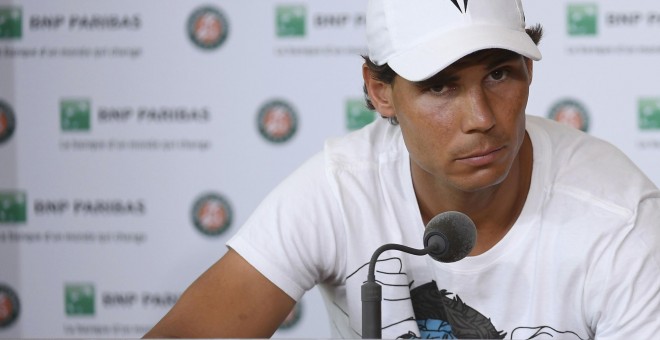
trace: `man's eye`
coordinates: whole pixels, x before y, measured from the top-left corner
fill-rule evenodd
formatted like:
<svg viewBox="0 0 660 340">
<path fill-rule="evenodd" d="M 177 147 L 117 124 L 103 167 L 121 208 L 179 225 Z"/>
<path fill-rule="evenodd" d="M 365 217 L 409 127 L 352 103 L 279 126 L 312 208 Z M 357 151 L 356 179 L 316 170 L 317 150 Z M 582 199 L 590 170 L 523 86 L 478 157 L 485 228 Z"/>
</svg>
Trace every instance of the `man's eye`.
<svg viewBox="0 0 660 340">
<path fill-rule="evenodd" d="M 428 88 L 429 92 L 438 94 L 444 92 L 446 88 L 446 86 L 442 85 L 438 85 L 440 86 L 433 86 Z"/>
<path fill-rule="evenodd" d="M 426 89 L 429 93 L 437 95 L 443 95 L 454 90 L 456 86 L 450 83 L 436 83 L 438 84 L 429 85 Z"/>
<path fill-rule="evenodd" d="M 494 80 L 501 80 L 505 78 L 508 74 L 508 71 L 504 69 L 499 69 L 495 70 L 490 73 L 490 77 Z"/>
</svg>

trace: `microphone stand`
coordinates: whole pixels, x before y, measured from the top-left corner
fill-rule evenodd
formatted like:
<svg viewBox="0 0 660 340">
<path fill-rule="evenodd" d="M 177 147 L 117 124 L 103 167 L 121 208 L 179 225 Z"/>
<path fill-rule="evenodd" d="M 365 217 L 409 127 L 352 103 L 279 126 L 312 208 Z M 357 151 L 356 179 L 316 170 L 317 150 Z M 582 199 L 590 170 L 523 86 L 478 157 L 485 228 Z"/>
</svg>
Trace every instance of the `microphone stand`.
<svg viewBox="0 0 660 340">
<path fill-rule="evenodd" d="M 424 249 L 416 249 L 398 244 L 386 244 L 376 249 L 370 260 L 367 281 L 361 286 L 362 314 L 362 339 L 380 339 L 382 334 L 381 310 L 382 288 L 375 280 L 375 266 L 378 258 L 381 253 L 388 250 L 397 250 L 414 255 L 430 255 L 434 260 L 442 262 L 455 262 L 467 256 L 473 248 L 476 242 L 476 227 L 467 215 L 456 211 L 447 211 L 439 214 L 432 218 L 424 229 Z M 450 238 L 453 242 L 450 248 Z"/>
<path fill-rule="evenodd" d="M 426 255 L 441 247 L 436 243 L 431 243 L 423 249 L 417 249 L 397 244 L 386 244 L 376 249 L 369 264 L 367 280 L 361 287 L 362 313 L 362 339 L 381 339 L 382 335 L 381 310 L 382 288 L 375 280 L 375 266 L 378 258 L 381 253 L 388 250 L 399 250 L 414 255 Z"/>
</svg>

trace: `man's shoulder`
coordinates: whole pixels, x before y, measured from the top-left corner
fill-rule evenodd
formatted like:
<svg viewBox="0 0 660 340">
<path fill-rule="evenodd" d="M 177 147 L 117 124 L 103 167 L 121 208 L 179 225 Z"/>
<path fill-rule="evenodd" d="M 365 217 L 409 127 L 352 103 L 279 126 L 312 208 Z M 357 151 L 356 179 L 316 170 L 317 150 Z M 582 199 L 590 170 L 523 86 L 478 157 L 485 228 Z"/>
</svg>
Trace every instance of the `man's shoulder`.
<svg viewBox="0 0 660 340">
<path fill-rule="evenodd" d="M 614 145 L 607 141 L 577 129 L 546 118 L 535 116 L 527 116 L 527 129 L 532 139 L 533 147 L 539 149 L 543 152 L 542 156 L 552 157 L 552 161 L 559 162 L 565 165 L 573 165 L 590 169 L 599 164 L 604 163 L 613 163 L 623 167 L 630 167 L 635 169 L 635 172 L 640 171 L 624 152 Z"/>
<path fill-rule="evenodd" d="M 581 197 L 592 202 L 599 201 L 606 205 L 615 206 L 629 210 L 634 210 L 639 201 L 645 197 L 657 193 L 658 188 L 624 152 L 614 145 L 606 141 L 579 130 L 542 117 L 529 116 L 528 120 L 527 129 L 533 141 L 535 164 L 544 168 L 545 186 L 555 192 L 570 193 L 575 197 Z"/>
<path fill-rule="evenodd" d="M 329 165 L 342 167 L 349 166 L 367 166 L 377 164 L 385 158 L 400 158 L 401 152 L 406 152 L 402 139 L 399 126 L 389 124 L 385 119 L 379 119 L 360 129 L 343 136 L 329 139 L 325 142 L 324 151 Z"/>
</svg>

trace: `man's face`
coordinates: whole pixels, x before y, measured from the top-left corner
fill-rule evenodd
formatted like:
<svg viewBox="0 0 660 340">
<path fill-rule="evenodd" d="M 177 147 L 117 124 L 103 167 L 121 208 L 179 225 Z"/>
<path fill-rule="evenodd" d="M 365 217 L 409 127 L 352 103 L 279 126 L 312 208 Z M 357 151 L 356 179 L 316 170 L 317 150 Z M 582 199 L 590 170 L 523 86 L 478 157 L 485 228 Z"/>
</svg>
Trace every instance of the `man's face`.
<svg viewBox="0 0 660 340">
<path fill-rule="evenodd" d="M 405 142 L 410 154 L 413 173 L 430 178 L 438 184 L 465 192 L 473 192 L 501 183 L 506 177 L 517 155 L 525 136 L 525 112 L 532 75 L 532 63 L 518 54 L 501 50 L 484 50 L 463 58 L 428 80 L 420 82 L 411 82 L 397 76 L 391 86 L 392 106 L 400 125 Z"/>
</svg>

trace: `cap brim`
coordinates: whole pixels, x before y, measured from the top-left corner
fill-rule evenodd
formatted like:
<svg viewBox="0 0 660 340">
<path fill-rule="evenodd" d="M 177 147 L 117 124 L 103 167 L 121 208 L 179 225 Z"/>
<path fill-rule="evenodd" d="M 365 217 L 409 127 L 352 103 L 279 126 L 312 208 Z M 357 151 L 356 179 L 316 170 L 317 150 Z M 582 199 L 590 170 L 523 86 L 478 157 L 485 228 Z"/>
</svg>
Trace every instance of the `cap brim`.
<svg viewBox="0 0 660 340">
<path fill-rule="evenodd" d="M 509 50 L 520 54 L 533 60 L 541 60 L 541 54 L 538 48 L 526 32 L 499 27 L 483 26 L 471 26 L 443 34 L 438 38 L 433 39 L 420 43 L 413 48 L 394 55 L 387 61 L 388 65 L 400 76 L 410 81 L 420 81 L 430 78 L 464 56 L 480 50 L 497 48 Z"/>
</svg>

